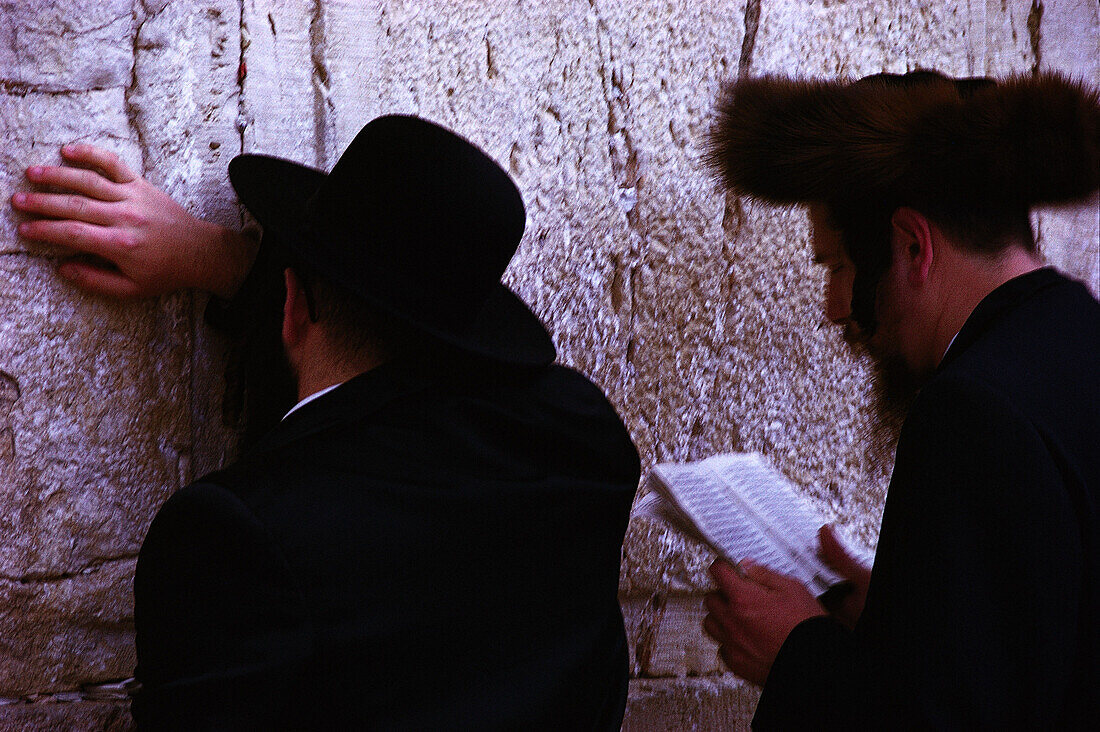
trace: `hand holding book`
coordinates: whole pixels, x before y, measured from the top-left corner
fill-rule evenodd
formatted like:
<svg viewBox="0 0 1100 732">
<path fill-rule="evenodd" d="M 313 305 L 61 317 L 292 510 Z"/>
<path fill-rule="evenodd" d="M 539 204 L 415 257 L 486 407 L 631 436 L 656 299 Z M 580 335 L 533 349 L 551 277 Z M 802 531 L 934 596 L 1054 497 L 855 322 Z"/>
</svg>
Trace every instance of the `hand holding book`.
<svg viewBox="0 0 1100 732">
<path fill-rule="evenodd" d="M 650 471 L 648 482 L 652 491 L 640 501 L 634 513 L 661 520 L 713 549 L 719 556 L 710 569 L 718 591 L 706 595 L 705 631 L 718 641 L 721 655 L 729 668 L 747 680 L 762 684 L 775 657 L 791 629 L 806 619 L 828 613 L 850 628 L 861 614 L 870 572 L 814 508 L 785 477 L 756 454 L 726 454 L 687 464 L 659 464 Z"/>
<path fill-rule="evenodd" d="M 825 615 L 825 611 L 803 584 L 792 577 L 776 573 L 766 567 L 747 560 L 741 563 L 741 572 L 736 571 L 733 566 L 720 559 L 714 562 L 710 570 L 717 589 L 704 598 L 708 613 L 704 621 L 704 630 L 718 642 L 720 654 L 729 669 L 746 680 L 762 686 L 778 653 L 788 634 L 800 623 L 815 616 Z"/>
</svg>

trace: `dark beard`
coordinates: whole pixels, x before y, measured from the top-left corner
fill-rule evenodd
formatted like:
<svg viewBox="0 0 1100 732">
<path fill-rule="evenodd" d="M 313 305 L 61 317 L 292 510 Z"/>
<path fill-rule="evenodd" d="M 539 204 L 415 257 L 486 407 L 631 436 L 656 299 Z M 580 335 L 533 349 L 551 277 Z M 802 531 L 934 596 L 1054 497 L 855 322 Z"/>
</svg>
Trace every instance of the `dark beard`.
<svg viewBox="0 0 1100 732">
<path fill-rule="evenodd" d="M 912 372 L 898 355 L 879 354 L 864 346 L 859 349 L 870 358 L 873 367 L 872 382 L 872 407 L 873 417 L 868 426 L 864 441 L 869 455 L 878 463 L 892 463 L 900 430 L 919 391 L 925 380 Z"/>
<path fill-rule="evenodd" d="M 925 380 L 917 376 L 903 362 L 900 356 L 880 357 L 872 353 L 874 371 L 872 387 L 875 402 L 874 407 L 877 417 L 888 424 L 895 425 L 900 429 L 916 396 Z"/>
</svg>

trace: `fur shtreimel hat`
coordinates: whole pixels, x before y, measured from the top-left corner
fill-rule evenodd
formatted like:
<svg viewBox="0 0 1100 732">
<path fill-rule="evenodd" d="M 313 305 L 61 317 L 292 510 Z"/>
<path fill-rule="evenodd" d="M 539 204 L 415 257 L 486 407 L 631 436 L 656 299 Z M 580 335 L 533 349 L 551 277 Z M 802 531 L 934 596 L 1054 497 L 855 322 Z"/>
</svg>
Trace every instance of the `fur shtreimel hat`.
<svg viewBox="0 0 1100 732">
<path fill-rule="evenodd" d="M 921 71 L 899 76 L 882 74 L 851 82 L 795 80 L 771 77 L 739 80 L 725 87 L 718 105 L 718 118 L 711 133 L 708 160 L 732 192 L 776 203 L 879 201 L 893 205 L 967 206 L 1009 208 L 1067 201 L 1085 197 L 1100 186 L 1100 102 L 1096 91 L 1056 73 L 1013 77 L 997 83 L 988 79 L 951 79 L 935 72 Z"/>
</svg>

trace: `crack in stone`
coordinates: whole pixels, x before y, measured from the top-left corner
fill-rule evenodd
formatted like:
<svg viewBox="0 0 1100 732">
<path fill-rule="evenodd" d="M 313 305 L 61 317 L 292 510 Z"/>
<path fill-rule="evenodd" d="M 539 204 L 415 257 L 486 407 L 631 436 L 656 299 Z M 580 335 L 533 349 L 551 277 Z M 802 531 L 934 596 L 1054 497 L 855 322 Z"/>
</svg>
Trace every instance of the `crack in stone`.
<svg viewBox="0 0 1100 732">
<path fill-rule="evenodd" d="M 55 574 L 29 572 L 19 576 L 0 574 L 0 581 L 22 584 L 45 584 L 61 582 L 95 573 L 105 567 L 109 565 L 135 560 L 139 556 L 135 553 L 99 560 L 74 571 Z"/>
<path fill-rule="evenodd" d="M 144 13 L 144 5 L 134 4 L 132 16 L 133 24 L 132 53 L 133 51 L 130 84 L 125 88 L 124 95 L 127 119 L 130 127 L 136 135 L 142 158 L 142 177 L 147 176 L 150 166 L 148 146 L 145 136 L 145 132 L 141 119 L 141 113 L 134 98 L 137 93 L 140 83 L 138 72 L 138 60 L 142 50 L 140 43 L 141 33 L 148 16 L 139 15 L 139 6 Z"/>
<path fill-rule="evenodd" d="M 246 19 L 245 0 L 239 0 L 239 60 L 237 77 L 238 95 L 238 103 L 236 128 L 240 138 L 239 153 L 245 154 L 245 131 L 248 126 L 247 106 L 245 96 L 245 81 L 247 74 L 246 53 L 250 43 L 250 39 Z M 242 227 L 244 224 L 244 214 L 242 206 L 240 215 Z M 274 24 L 272 20 L 272 27 L 274 32 Z"/>
<path fill-rule="evenodd" d="M 744 36 L 738 64 L 738 73 L 739 77 L 748 75 L 751 66 L 753 53 L 758 30 L 761 7 L 761 0 L 747 0 L 744 18 Z"/>
<path fill-rule="evenodd" d="M 1027 20 L 1030 44 L 1034 59 L 1031 70 L 1033 74 L 1038 74 L 1040 67 L 1042 58 L 1041 49 L 1041 21 L 1044 9 L 1043 4 L 1041 0 L 1033 0 Z"/>
<path fill-rule="evenodd" d="M 60 33 L 56 34 L 60 38 L 70 34 L 81 35 L 107 29 L 118 22 L 126 19 L 126 15 L 120 15 L 103 24 L 84 28 L 75 28 L 71 26 L 66 27 Z M 50 35 L 47 30 L 47 35 Z"/>
<path fill-rule="evenodd" d="M 486 51 L 486 70 L 487 78 L 491 80 L 496 79 L 500 74 L 494 59 L 493 49 L 488 35 L 490 34 L 486 33 L 484 40 Z"/>
<path fill-rule="evenodd" d="M 0 94 L 23 97 L 29 94 L 38 94 L 46 96 L 71 96 L 114 89 L 125 88 L 121 86 L 97 86 L 77 89 L 53 87 L 49 85 L 41 85 L 9 79 L 0 79 Z"/>
<path fill-rule="evenodd" d="M 331 97 L 330 76 L 325 56 L 326 52 L 325 12 L 323 0 L 314 0 L 309 27 L 310 50 L 313 67 L 314 107 L 314 139 L 317 165 L 322 168 L 327 167 L 328 151 L 334 147 L 335 140 L 333 115 L 334 105 Z"/>
<path fill-rule="evenodd" d="M 126 701 L 140 685 L 132 676 L 124 679 L 106 680 L 95 680 L 79 683 L 76 689 L 49 693 L 36 693 L 18 697 L 0 697 L 0 705 L 23 704 L 59 704 L 86 701 L 99 702 Z"/>
</svg>

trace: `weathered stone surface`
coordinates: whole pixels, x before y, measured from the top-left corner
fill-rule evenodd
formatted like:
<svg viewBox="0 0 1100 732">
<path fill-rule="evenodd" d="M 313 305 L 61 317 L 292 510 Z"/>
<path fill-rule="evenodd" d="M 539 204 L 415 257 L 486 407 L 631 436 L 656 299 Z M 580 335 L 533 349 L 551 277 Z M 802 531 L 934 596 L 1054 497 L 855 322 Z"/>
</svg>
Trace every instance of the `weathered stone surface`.
<svg viewBox="0 0 1100 732">
<path fill-rule="evenodd" d="M 286 157 L 313 167 L 327 168 L 329 153 L 324 118 L 331 101 L 324 72 L 323 23 L 315 14 L 324 13 L 324 4 L 292 0 L 259 0 L 243 4 L 242 27 L 242 118 L 244 150 Z"/>
<path fill-rule="evenodd" d="M 1093 196 L 1089 201 L 1078 205 L 1042 208 L 1035 212 L 1032 218 L 1040 249 L 1050 263 L 1062 271 L 1088 285 L 1094 296 L 1100 296 L 1100 197 Z"/>
<path fill-rule="evenodd" d="M 132 558 L 108 562 L 68 576 L 42 582 L 27 582 L 0 577 L 0 697 L 20 697 L 35 693 L 77 689 L 86 684 L 131 677 L 135 661 L 132 624 L 132 578 L 135 562 Z"/>
<path fill-rule="evenodd" d="M 863 0 L 837 1 L 791 0 L 786 2 L 762 2 L 755 50 L 749 67 L 753 74 L 786 73 L 805 76 L 856 77 L 884 71 L 900 73 L 917 68 L 933 68 L 952 74 L 985 73 L 989 26 L 999 27 L 1003 14 L 1011 12 L 1005 3 L 976 0 L 956 0 L 948 2 L 900 3 L 887 0 Z M 1020 37 L 1001 38 L 997 50 L 1010 55 L 1019 52 Z"/>
<path fill-rule="evenodd" d="M 622 603 L 624 616 L 631 648 L 631 667 L 633 676 L 648 677 L 673 677 L 678 678 L 722 673 L 725 669 L 717 653 L 717 644 L 702 631 L 702 622 L 706 612 L 702 599 L 696 595 L 679 595 L 667 596 L 655 595 L 648 598 L 629 598 Z"/>
<path fill-rule="evenodd" d="M 1100 6 L 1089 0 L 1044 0 L 1034 24 L 1035 28 L 1034 35 L 1038 37 L 1038 54 L 1041 68 L 1059 70 L 1089 81 L 1094 84 L 1100 81 Z"/>
<path fill-rule="evenodd" d="M 0 89 L 10 90 L 31 89 L 52 92 L 79 91 L 125 86 L 129 81 L 132 62 L 132 0 L 101 0 L 92 4 L 81 0 L 53 0 L 49 2 L 25 2 L 18 0 L 5 0 L 0 7 Z"/>
<path fill-rule="evenodd" d="M 10 426 L 14 436 L 13 476 L 1 490 L 3 538 L 0 548 L 0 574 L 30 579 L 78 572 L 95 562 L 135 553 L 154 510 L 183 481 L 188 469 L 185 448 L 189 441 L 186 413 L 190 395 L 179 377 L 187 372 L 187 350 L 179 335 L 184 322 L 175 309 L 155 302 L 121 305 L 83 296 L 57 280 L 50 262 L 34 256 L 0 257 L 0 367 L 18 387 L 19 396 L 10 409 Z"/>
<path fill-rule="evenodd" d="M 727 675 L 702 678 L 667 680 L 638 679 L 630 681 L 630 696 L 622 729 L 626 732 L 679 732 L 687 730 L 739 732 L 747 731 L 759 696 L 758 690 L 733 676 Z"/>
<path fill-rule="evenodd" d="M 0 706 L 0 729 L 27 732 L 130 732 L 136 728 L 129 712 L 129 703 L 116 703 L 75 701 L 71 702 L 54 702 Z"/>
</svg>

